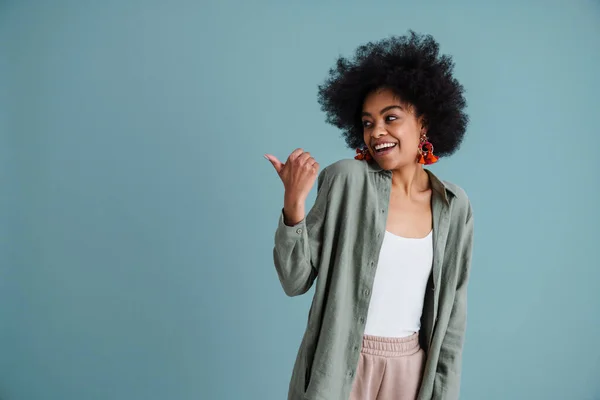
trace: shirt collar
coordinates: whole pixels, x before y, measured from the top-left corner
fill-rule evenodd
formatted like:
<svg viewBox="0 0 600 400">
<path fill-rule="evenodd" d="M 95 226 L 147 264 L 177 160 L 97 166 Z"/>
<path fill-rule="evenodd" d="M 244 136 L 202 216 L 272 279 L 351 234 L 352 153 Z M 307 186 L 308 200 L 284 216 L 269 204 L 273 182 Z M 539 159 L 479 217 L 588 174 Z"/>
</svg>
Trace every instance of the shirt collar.
<svg viewBox="0 0 600 400">
<path fill-rule="evenodd" d="M 449 205 L 449 201 L 448 194 L 449 193 L 455 196 L 456 194 L 452 189 L 429 170 L 425 169 L 429 176 L 432 188 L 434 191 L 441 195 L 445 202 Z M 369 172 L 383 172 L 384 170 L 374 161 L 367 162 L 368 166 Z M 391 171 L 385 171 L 389 173 Z"/>
</svg>

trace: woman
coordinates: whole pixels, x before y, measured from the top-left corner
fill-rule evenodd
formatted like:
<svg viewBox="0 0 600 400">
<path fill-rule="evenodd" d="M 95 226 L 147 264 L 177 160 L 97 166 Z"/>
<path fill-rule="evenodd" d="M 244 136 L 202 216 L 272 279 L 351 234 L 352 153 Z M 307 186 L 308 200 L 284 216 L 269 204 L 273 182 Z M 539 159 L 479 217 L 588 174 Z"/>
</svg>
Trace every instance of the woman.
<svg viewBox="0 0 600 400">
<path fill-rule="evenodd" d="M 442 181 L 423 167 L 455 152 L 462 140 L 468 121 L 462 87 L 452 76 L 453 64 L 449 56 L 439 55 L 439 46 L 432 37 L 419 35 L 411 31 L 407 36 L 393 37 L 359 47 L 353 59 L 340 58 L 328 79 L 319 89 L 319 99 L 328 121 L 343 130 L 348 146 L 359 149 L 355 159 L 338 161 L 318 173 L 319 165 L 308 152 L 297 148 L 284 164 L 272 155 L 266 155 L 276 169 L 285 187 L 284 205 L 275 237 L 274 262 L 283 288 L 290 297 L 306 293 L 317 280 L 306 329 L 291 378 L 288 399 L 356 400 L 459 399 L 461 360 L 466 324 L 466 302 L 473 236 L 473 219 L 470 203 L 464 191 L 456 185 Z M 316 202 L 305 217 L 305 201 L 318 175 Z"/>
</svg>

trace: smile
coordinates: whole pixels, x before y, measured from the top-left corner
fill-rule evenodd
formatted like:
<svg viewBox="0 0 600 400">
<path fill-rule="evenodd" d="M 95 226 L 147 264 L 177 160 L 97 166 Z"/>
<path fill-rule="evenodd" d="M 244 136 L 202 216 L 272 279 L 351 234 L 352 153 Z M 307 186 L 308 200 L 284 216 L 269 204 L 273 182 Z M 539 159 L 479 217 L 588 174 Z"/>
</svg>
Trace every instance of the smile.
<svg viewBox="0 0 600 400">
<path fill-rule="evenodd" d="M 374 147 L 376 154 L 381 155 L 387 153 L 397 146 L 397 144 L 395 143 L 385 143 L 374 146 Z"/>
</svg>

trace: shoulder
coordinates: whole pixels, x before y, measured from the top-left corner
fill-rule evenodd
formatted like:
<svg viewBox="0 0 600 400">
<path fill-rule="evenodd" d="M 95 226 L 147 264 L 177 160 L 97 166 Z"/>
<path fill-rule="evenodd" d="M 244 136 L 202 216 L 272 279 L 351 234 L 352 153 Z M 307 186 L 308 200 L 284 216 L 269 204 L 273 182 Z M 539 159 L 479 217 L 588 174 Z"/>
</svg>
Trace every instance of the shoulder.
<svg viewBox="0 0 600 400">
<path fill-rule="evenodd" d="M 366 180 L 368 173 L 368 168 L 367 162 L 353 159 L 342 159 L 331 164 L 324 168 L 321 173 L 323 179 L 327 180 L 330 183 L 355 183 Z"/>
<path fill-rule="evenodd" d="M 327 166 L 324 170 L 328 176 L 336 177 L 343 176 L 354 175 L 367 172 L 367 162 L 353 159 L 342 159 Z"/>
<path fill-rule="evenodd" d="M 469 197 L 464 189 L 460 186 L 452 182 L 446 180 L 442 180 L 443 185 L 453 198 L 453 208 L 456 212 L 455 214 L 459 215 L 467 220 L 471 218 L 472 213 L 472 209 Z"/>
<path fill-rule="evenodd" d="M 467 194 L 465 190 L 460 186 L 452 182 L 450 182 L 446 180 L 442 180 L 442 182 L 446 188 L 455 198 L 459 203 L 464 205 L 469 203 L 469 199 Z"/>
</svg>

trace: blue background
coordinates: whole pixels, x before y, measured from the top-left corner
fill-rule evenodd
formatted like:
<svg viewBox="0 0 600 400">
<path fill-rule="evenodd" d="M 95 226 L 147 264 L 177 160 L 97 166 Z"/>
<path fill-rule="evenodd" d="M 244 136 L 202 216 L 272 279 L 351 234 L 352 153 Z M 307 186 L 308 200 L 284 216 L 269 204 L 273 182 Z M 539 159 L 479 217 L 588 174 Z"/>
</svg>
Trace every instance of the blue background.
<svg viewBox="0 0 600 400">
<path fill-rule="evenodd" d="M 316 99 L 317 88 L 339 54 L 349 55 L 358 44 L 411 30 L 433 34 L 456 62 L 456 76 L 466 87 L 471 123 L 461 152 L 431 167 L 441 177 L 459 184 L 469 193 L 476 215 L 476 242 L 469 298 L 469 322 L 464 357 L 462 400 L 525 399 L 600 399 L 600 271 L 598 258 L 600 203 L 598 124 L 600 81 L 600 3 L 596 1 L 408 2 L 142 1 L 4 1 L 0 2 L 0 399 L 6 400 L 125 399 L 285 399 L 293 362 L 304 328 L 312 293 L 291 300 L 282 293 L 272 262 L 273 235 L 283 200 L 282 184 L 263 154 L 272 153 L 283 159 L 297 146 L 309 150 L 323 166 L 352 155 L 335 128 L 326 125 Z"/>
</svg>

